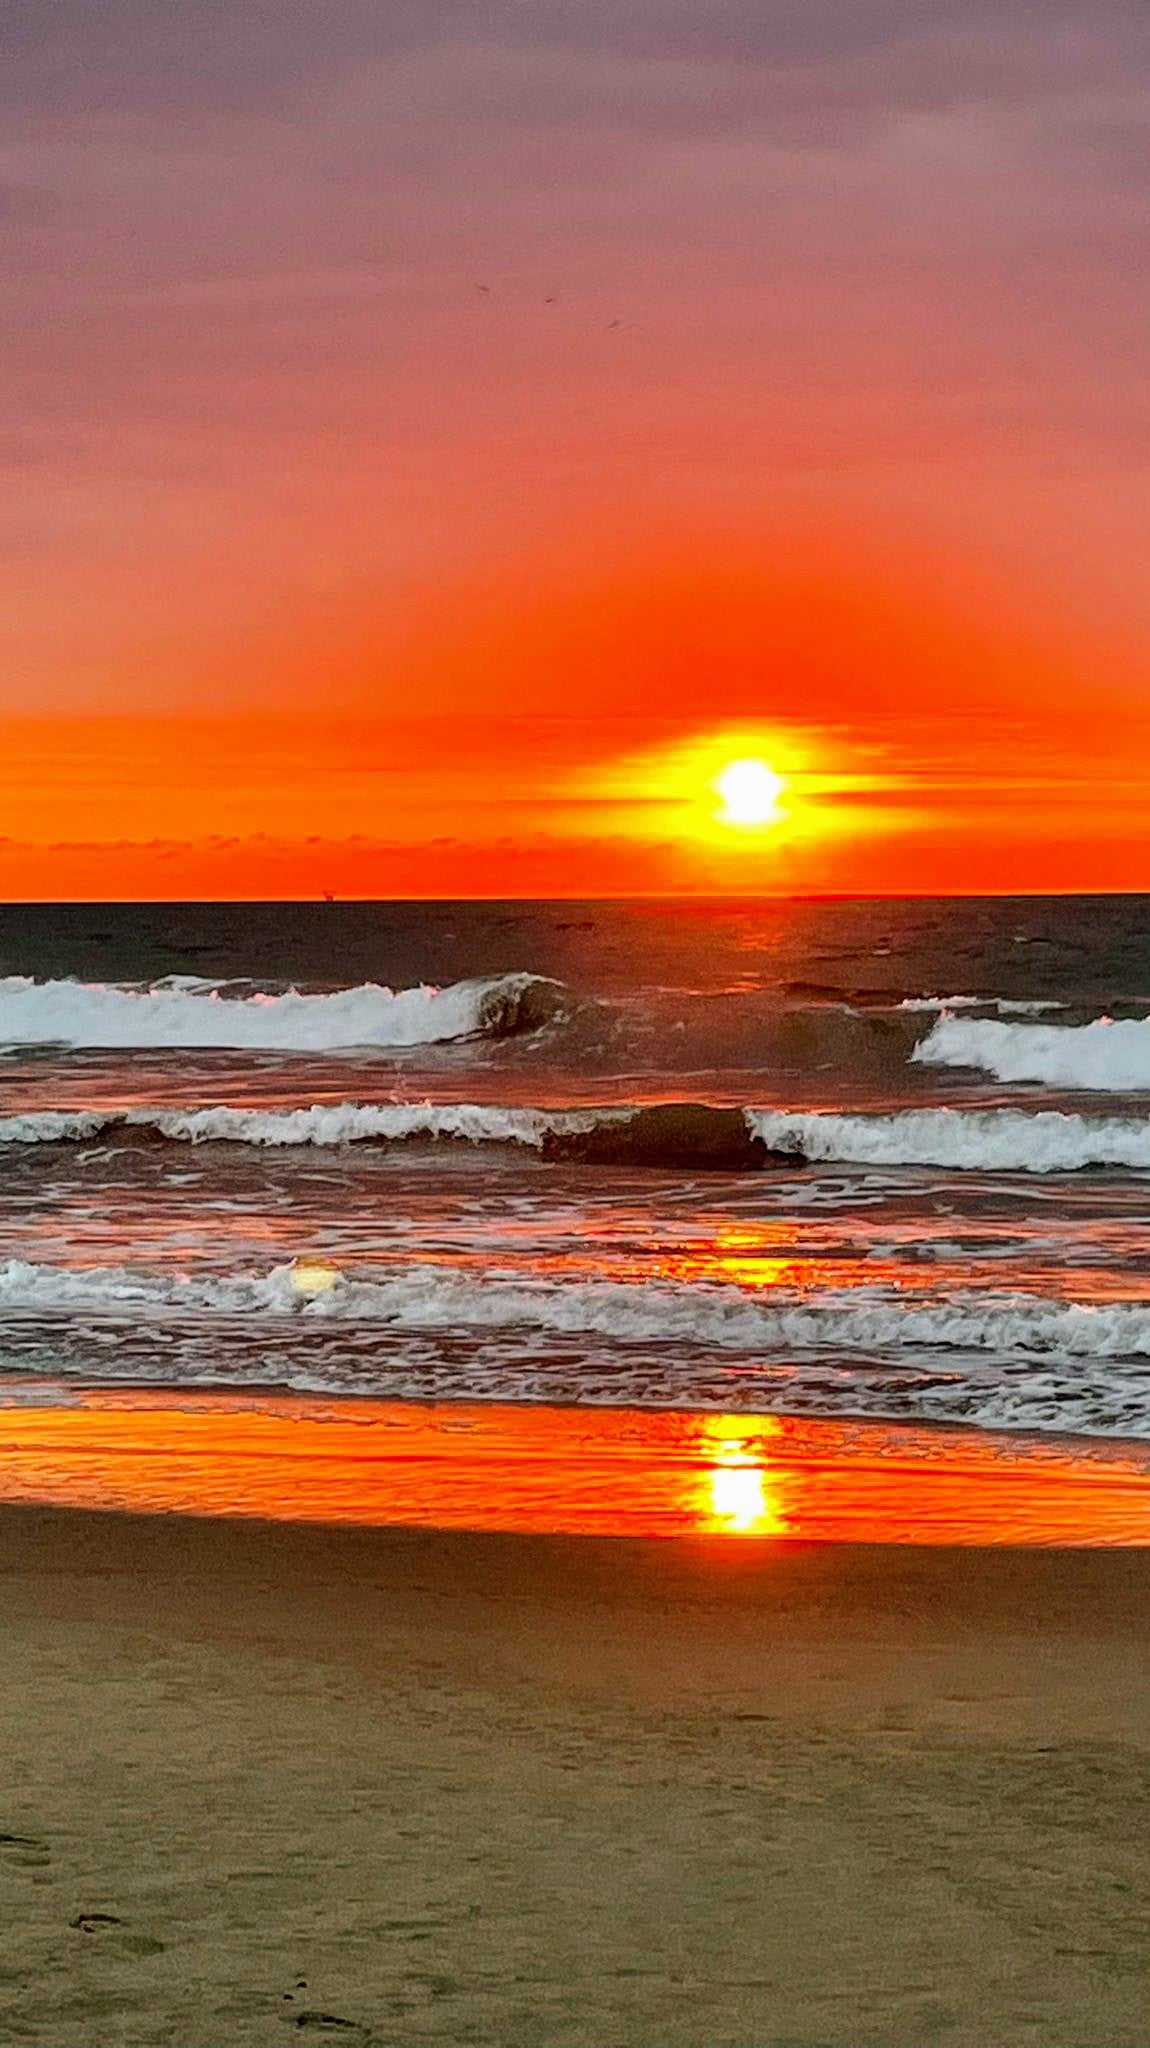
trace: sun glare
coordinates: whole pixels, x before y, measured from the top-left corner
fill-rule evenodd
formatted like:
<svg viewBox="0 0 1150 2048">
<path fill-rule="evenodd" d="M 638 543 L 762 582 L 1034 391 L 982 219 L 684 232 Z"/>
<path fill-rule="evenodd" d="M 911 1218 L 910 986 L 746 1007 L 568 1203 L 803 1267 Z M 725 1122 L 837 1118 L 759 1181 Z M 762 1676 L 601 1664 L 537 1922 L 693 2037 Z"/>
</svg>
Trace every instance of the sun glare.
<svg viewBox="0 0 1150 2048">
<path fill-rule="evenodd" d="M 710 1500 L 711 1510 L 717 1524 L 733 1533 L 752 1533 L 765 1531 L 770 1525 L 771 1516 L 762 1470 L 758 1467 L 729 1465 L 715 1468 L 710 1476 Z"/>
<path fill-rule="evenodd" d="M 752 757 L 730 761 L 716 777 L 713 785 L 723 804 L 718 816 L 721 822 L 744 827 L 760 826 L 771 822 L 776 815 L 784 786 L 783 779 L 761 759 Z"/>
</svg>

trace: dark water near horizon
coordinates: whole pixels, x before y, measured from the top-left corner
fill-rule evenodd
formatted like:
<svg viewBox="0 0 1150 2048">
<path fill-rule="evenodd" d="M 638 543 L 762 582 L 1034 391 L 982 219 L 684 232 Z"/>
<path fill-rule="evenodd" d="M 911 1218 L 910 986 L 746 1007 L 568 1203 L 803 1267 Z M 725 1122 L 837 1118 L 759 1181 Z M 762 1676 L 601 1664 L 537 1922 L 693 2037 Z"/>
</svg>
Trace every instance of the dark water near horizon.
<svg viewBox="0 0 1150 2048">
<path fill-rule="evenodd" d="M 1150 898 L 705 902 L 0 906 L 0 1366 L 14 1400 L 36 1379 L 275 1388 L 370 1397 L 568 1402 L 865 1416 L 1150 1438 Z M 336 1283 L 306 1302 L 292 1282 L 293 1259 L 329 1261 Z"/>
<path fill-rule="evenodd" d="M 950 968 L 963 992 L 1106 1003 L 1144 997 L 1150 960 L 1150 895 L 1056 897 L 868 898 L 494 901 L 0 904 L 0 973 L 130 982 L 186 973 L 327 988 L 382 981 L 395 988 L 527 970 L 595 995 L 649 987 L 705 993 L 814 987 L 833 996 L 893 997 L 920 994 Z"/>
</svg>

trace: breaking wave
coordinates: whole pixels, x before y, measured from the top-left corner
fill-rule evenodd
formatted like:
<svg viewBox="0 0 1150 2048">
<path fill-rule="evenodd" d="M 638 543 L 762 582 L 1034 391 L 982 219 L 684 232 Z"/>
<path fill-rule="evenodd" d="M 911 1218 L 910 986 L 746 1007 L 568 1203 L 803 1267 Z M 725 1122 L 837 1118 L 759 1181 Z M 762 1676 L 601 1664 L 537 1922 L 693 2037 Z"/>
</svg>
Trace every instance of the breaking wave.
<svg viewBox="0 0 1150 2048">
<path fill-rule="evenodd" d="M 477 1037 L 497 1038 L 535 1030 L 564 1013 L 566 994 L 557 983 L 524 973 L 458 983 L 443 989 L 420 987 L 395 991 L 372 983 L 327 993 L 229 993 L 227 987 L 187 976 L 141 988 L 60 980 L 38 981 L 23 976 L 0 978 L 0 1043 L 10 1046 L 63 1045 L 78 1048 L 220 1048 L 314 1053 L 348 1048 L 403 1047 Z"/>
<path fill-rule="evenodd" d="M 462 981 L 446 987 L 417 986 L 395 990 L 373 982 L 321 992 L 177 974 L 146 985 L 0 977 L 0 1047 L 56 1046 L 80 1050 L 225 1050 L 310 1055 L 362 1049 L 429 1046 L 470 1039 L 510 1039 L 561 1023 L 553 1048 L 569 1071 L 662 1071 L 687 1075 L 727 1068 L 781 1075 L 825 1074 L 829 1069 L 885 1086 L 895 1084 L 922 1041 L 956 1005 L 972 1029 L 984 1020 L 970 1011 L 1041 1008 L 997 999 L 950 996 L 909 997 L 892 1008 L 825 1001 L 781 1005 L 771 992 L 698 993 L 651 991 L 624 999 L 576 999 L 556 981 L 525 972 Z"/>
<path fill-rule="evenodd" d="M 597 1112 L 553 1114 L 534 1109 L 460 1104 L 319 1104 L 282 1111 L 213 1106 L 194 1109 L 131 1109 L 119 1111 L 36 1111 L 0 1119 L 0 1144 L 87 1143 L 107 1137 L 143 1141 L 150 1138 L 195 1144 L 240 1144 L 273 1148 L 303 1146 L 338 1147 L 354 1143 L 456 1143 L 499 1146 L 512 1145 L 542 1149 L 547 1133 L 594 1123 Z"/>
<path fill-rule="evenodd" d="M 1066 1089 L 1129 1093 L 1150 1089 L 1150 1019 L 1098 1019 L 1081 1026 L 1021 1025 L 996 1020 L 943 1017 L 911 1055 L 916 1062 L 930 1065 L 983 1070 L 1004 1083 L 1035 1082 Z"/>
<path fill-rule="evenodd" d="M 233 1143 L 274 1148 L 304 1146 L 339 1147 L 351 1144 L 454 1144 L 530 1148 L 549 1160 L 671 1168 L 742 1170 L 763 1165 L 769 1153 L 743 1111 L 690 1103 L 567 1111 L 465 1104 L 364 1104 L 349 1102 L 270 1111 L 220 1106 L 193 1109 L 47 1110 L 0 1118 L 0 1143 L 24 1145 L 164 1140 L 196 1144 Z"/>
<path fill-rule="evenodd" d="M 1105 1167 L 1150 1172 L 1150 1117 L 1084 1117 L 1073 1112 L 923 1108 L 876 1114 L 724 1108 L 694 1102 L 563 1110 L 499 1105 L 342 1102 L 279 1110 L 231 1107 L 40 1110 L 0 1118 L 0 1145 L 176 1142 L 277 1148 L 439 1144 L 525 1148 L 551 1161 L 637 1168 L 736 1171 L 826 1163 L 890 1168 L 923 1167 L 986 1173 L 1058 1174 Z"/>
<path fill-rule="evenodd" d="M 1150 1171 L 1150 1119 L 1127 1117 L 1088 1118 L 1070 1112 L 925 1108 L 879 1114 L 814 1112 L 751 1111 L 748 1118 L 754 1130 L 773 1151 L 797 1154 L 809 1161 L 893 1167 L 920 1166 L 962 1171 L 1049 1174 L 1110 1167 Z"/>
</svg>

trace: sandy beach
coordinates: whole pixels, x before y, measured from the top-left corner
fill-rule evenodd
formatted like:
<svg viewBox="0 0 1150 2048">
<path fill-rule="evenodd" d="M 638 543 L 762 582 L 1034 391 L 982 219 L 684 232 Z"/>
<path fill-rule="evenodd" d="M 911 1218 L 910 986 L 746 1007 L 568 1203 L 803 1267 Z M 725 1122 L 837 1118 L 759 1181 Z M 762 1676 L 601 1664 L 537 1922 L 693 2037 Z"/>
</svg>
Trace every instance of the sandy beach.
<svg viewBox="0 0 1150 2048">
<path fill-rule="evenodd" d="M 954 2048 L 1143 2048 L 1147 1937 L 1150 1565 L 1144 1552 L 610 1540 L 287 1525 L 6 1506 L 0 1513 L 4 1791 L 0 1823 L 0 2034 L 48 2048 L 273 2048 L 287 2039 L 497 2044 L 502 2048 Z"/>
</svg>

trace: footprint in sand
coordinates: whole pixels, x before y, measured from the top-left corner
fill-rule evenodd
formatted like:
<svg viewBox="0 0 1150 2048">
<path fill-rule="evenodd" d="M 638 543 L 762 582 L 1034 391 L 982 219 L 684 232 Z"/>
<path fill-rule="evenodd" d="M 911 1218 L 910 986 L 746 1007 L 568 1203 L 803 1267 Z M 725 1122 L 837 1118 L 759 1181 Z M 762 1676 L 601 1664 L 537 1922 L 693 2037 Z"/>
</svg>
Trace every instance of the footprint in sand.
<svg viewBox="0 0 1150 2048">
<path fill-rule="evenodd" d="M 47 1844 L 39 1838 L 12 1832 L 0 1832 L 0 1853 L 11 1866 L 40 1867 L 50 1862 L 50 1852 Z"/>
<path fill-rule="evenodd" d="M 358 2023 L 335 2015 L 318 2011 L 305 2011 L 291 2017 L 297 2029 L 318 2032 L 339 2032 L 344 2039 L 350 2043 L 368 2044 L 370 2036 L 367 2029 Z"/>
<path fill-rule="evenodd" d="M 88 1934 L 101 1935 L 115 1933 L 115 1945 L 122 1951 L 141 1956 L 163 1953 L 165 1944 L 151 1936 L 128 1932 L 126 1923 L 119 1916 L 102 1912 L 87 1912 L 76 1915 L 69 1924 L 72 1929 Z"/>
</svg>

